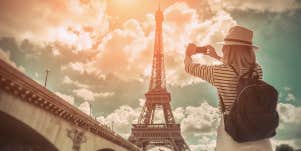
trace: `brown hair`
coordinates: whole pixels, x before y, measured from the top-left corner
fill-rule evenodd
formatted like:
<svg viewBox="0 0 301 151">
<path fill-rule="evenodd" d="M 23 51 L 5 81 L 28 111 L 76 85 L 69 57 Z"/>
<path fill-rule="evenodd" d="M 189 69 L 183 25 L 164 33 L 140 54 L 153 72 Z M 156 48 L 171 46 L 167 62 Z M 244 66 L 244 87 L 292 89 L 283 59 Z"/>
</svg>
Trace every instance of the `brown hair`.
<svg viewBox="0 0 301 151">
<path fill-rule="evenodd" d="M 223 63 L 229 65 L 231 65 L 240 70 L 242 68 L 250 68 L 251 66 L 256 64 L 256 57 L 253 47 L 249 46 L 239 45 L 224 45 L 222 49 L 223 53 Z"/>
</svg>

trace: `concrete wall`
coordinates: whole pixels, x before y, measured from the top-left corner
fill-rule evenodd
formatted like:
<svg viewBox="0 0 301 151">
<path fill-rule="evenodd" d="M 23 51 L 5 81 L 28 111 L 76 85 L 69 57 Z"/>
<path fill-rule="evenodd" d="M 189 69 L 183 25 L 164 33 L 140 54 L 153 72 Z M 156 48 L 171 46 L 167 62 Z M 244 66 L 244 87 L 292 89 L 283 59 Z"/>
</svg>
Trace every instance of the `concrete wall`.
<svg viewBox="0 0 301 151">
<path fill-rule="evenodd" d="M 95 151 L 100 150 L 106 148 L 112 149 L 116 151 L 127 151 L 126 149 L 107 140 L 101 137 L 89 132 L 75 126 L 61 118 L 54 115 L 42 109 L 37 107 L 34 105 L 27 102 L 23 101 L 16 97 L 0 89 L 0 111 L 1 111 L 11 116 L 32 128 L 33 129 L 48 140 L 51 143 L 60 151 L 72 151 L 73 142 L 68 136 L 68 130 L 76 129 L 80 131 L 84 131 L 84 136 L 86 137 L 86 141 L 80 145 L 80 151 Z M 4 120 L 0 122 L 5 122 Z"/>
</svg>

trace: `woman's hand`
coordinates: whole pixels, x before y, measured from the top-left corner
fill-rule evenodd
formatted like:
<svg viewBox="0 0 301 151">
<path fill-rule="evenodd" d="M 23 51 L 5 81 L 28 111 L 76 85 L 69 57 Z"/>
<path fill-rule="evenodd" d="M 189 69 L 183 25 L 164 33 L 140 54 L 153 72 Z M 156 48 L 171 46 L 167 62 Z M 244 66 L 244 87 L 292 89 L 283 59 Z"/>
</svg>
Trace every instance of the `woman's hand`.
<svg viewBox="0 0 301 151">
<path fill-rule="evenodd" d="M 196 53 L 197 46 L 195 44 L 191 43 L 190 42 L 186 49 L 186 56 L 189 57 Z"/>
<path fill-rule="evenodd" d="M 198 51 L 197 49 L 203 49 L 200 52 L 205 54 L 206 55 L 210 56 L 218 60 L 219 60 L 223 59 L 219 56 L 217 54 L 214 47 L 210 45 L 208 45 L 201 47 L 197 47 L 195 44 L 191 43 L 187 46 L 186 51 L 186 57 L 190 57 L 195 54 L 199 52 Z"/>
<path fill-rule="evenodd" d="M 216 52 L 214 47 L 210 45 L 203 46 L 206 48 L 205 54 L 219 60 L 221 60 L 221 57 L 219 56 L 218 55 Z"/>
</svg>

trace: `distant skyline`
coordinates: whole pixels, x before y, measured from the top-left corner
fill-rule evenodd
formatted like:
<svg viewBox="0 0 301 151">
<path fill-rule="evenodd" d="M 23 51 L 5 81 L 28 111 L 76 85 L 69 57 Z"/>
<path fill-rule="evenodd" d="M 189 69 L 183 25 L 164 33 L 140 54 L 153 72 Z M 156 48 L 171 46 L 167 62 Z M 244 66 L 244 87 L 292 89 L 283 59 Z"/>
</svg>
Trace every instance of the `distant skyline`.
<svg viewBox="0 0 301 151">
<path fill-rule="evenodd" d="M 124 137 L 128 137 L 131 123 L 136 121 L 145 100 L 144 95 L 147 91 L 149 82 L 152 59 L 155 22 L 154 13 L 158 6 L 157 1 L 143 0 L 110 0 L 50 0 L 38 2 L 33 0 L 26 1 L 18 1 L 2 0 L 0 4 L 0 58 L 8 62 L 42 85 L 44 85 L 45 72 L 46 68 L 51 70 L 48 77 L 47 88 L 86 113 L 92 113 L 99 121 L 110 125 L 114 120 L 114 129 Z M 220 47 L 214 43 L 223 40 L 224 36 L 230 27 L 237 24 L 242 25 L 254 30 L 254 43 L 262 49 L 256 53 L 258 61 L 263 66 L 264 80 L 276 87 L 280 93 L 278 109 L 280 114 L 280 125 L 277 132 L 277 136 L 272 139 L 273 145 L 285 143 L 289 144 L 295 148 L 301 148 L 301 99 L 300 69 L 301 43 L 301 2 L 297 0 L 273 0 L 261 1 L 247 0 L 243 1 L 235 0 L 214 1 L 206 0 L 161 0 L 161 7 L 164 12 L 163 33 L 167 81 L 167 87 L 173 97 L 171 102 L 176 120 L 181 124 L 182 132 L 192 150 L 197 151 L 204 149 L 213 150 L 215 143 L 215 134 L 219 116 L 217 109 L 217 99 L 216 90 L 208 84 L 185 73 L 183 63 L 185 48 L 190 41 L 199 45 L 213 44 L 220 54 Z M 217 62 L 209 57 L 195 56 L 195 60 L 201 63 L 212 64 Z M 158 121 L 161 117 L 156 117 Z"/>
</svg>

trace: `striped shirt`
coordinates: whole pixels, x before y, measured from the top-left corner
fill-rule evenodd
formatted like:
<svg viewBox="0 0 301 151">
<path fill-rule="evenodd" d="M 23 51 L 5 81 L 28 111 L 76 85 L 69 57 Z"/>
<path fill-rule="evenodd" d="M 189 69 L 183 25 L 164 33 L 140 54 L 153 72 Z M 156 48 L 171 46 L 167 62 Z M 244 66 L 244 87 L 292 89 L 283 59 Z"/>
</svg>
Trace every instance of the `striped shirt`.
<svg viewBox="0 0 301 151">
<path fill-rule="evenodd" d="M 196 64 L 192 63 L 191 58 L 185 58 L 185 71 L 194 76 L 201 78 L 206 81 L 207 81 L 215 87 L 217 88 L 218 94 L 220 94 L 224 103 L 226 112 L 227 113 L 229 112 L 233 103 L 235 102 L 237 94 L 238 77 L 233 69 L 228 65 L 223 64 L 219 65 L 206 65 Z M 256 68 L 255 69 L 259 75 L 258 75 L 261 80 L 263 75 L 261 66 L 257 64 Z M 248 71 L 247 67 L 239 70 L 239 75 L 241 75 L 247 72 Z M 219 107 L 221 110 L 221 105 L 219 102 Z"/>
</svg>

